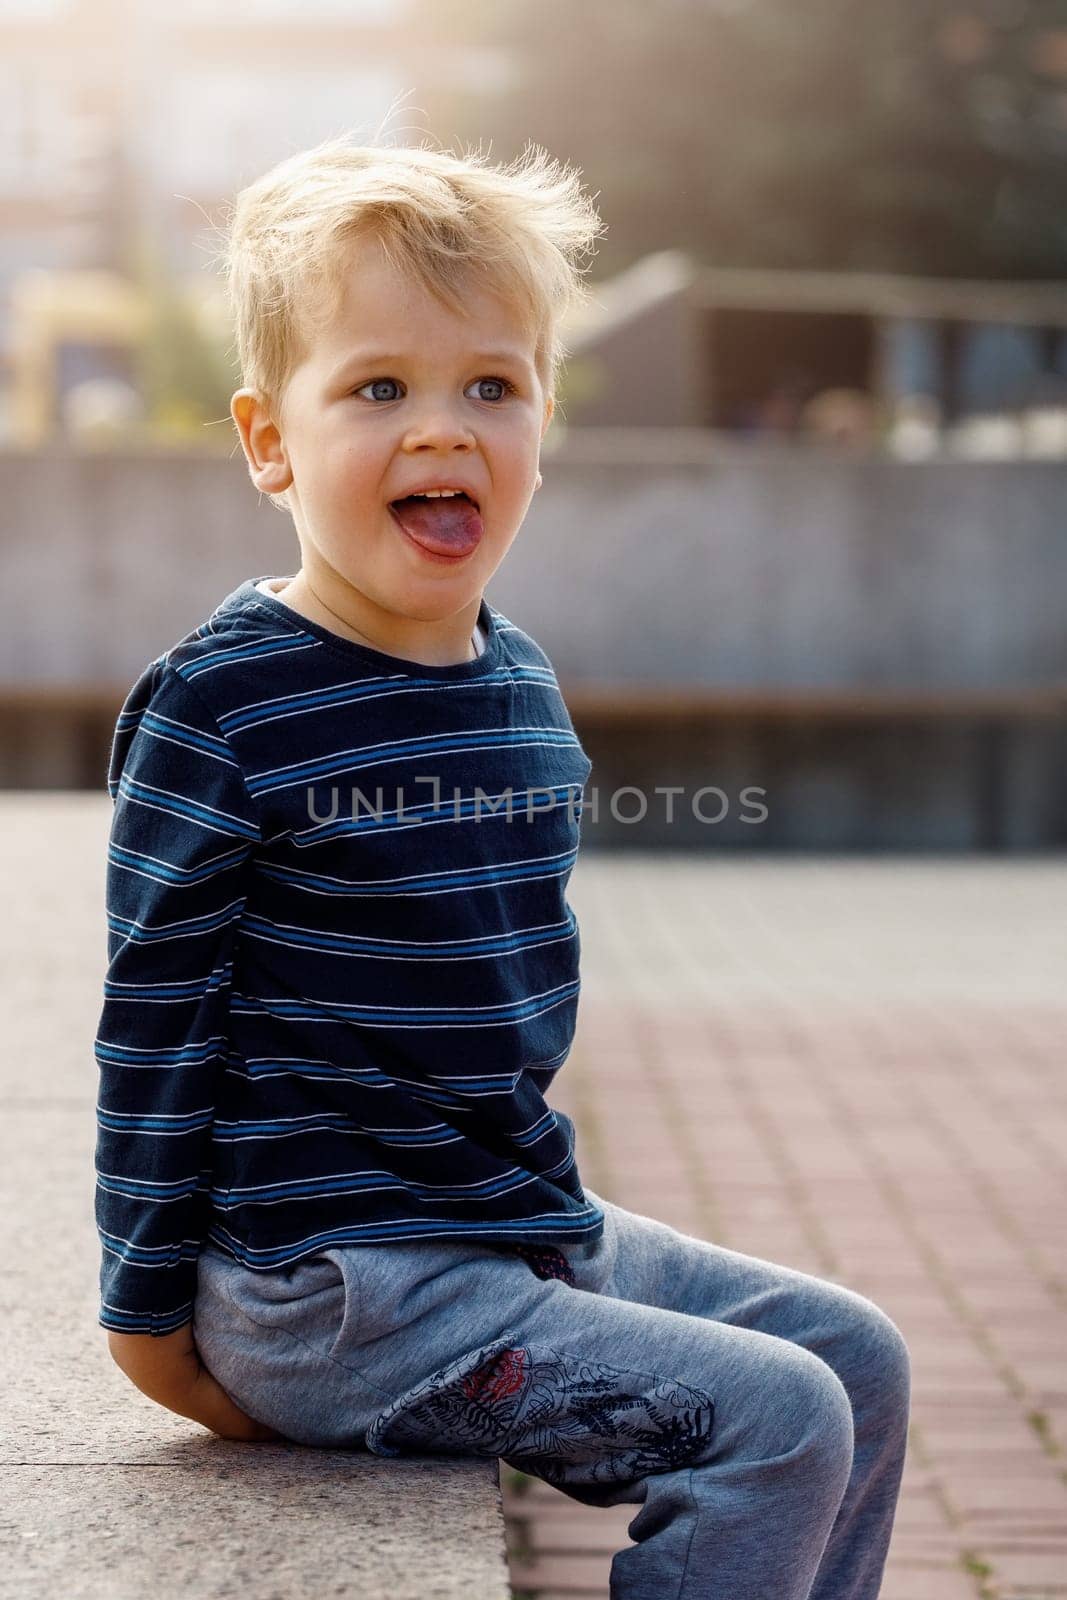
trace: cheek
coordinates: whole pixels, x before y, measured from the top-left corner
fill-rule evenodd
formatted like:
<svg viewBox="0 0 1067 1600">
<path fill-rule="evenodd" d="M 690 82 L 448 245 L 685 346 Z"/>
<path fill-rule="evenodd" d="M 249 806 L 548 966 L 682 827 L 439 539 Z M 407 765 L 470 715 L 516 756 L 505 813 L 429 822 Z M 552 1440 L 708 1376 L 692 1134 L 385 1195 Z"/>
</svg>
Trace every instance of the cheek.
<svg viewBox="0 0 1067 1600">
<path fill-rule="evenodd" d="M 331 454 L 330 479 L 333 492 L 363 506 L 370 502 L 384 504 L 384 497 L 389 454 L 372 445 L 362 446 L 346 438 Z"/>
<path fill-rule="evenodd" d="M 538 442 L 536 434 L 524 432 L 520 440 L 513 435 L 497 447 L 494 465 L 494 479 L 500 484 L 506 484 L 511 493 L 520 493 L 533 483 L 536 476 L 538 457 Z"/>
</svg>

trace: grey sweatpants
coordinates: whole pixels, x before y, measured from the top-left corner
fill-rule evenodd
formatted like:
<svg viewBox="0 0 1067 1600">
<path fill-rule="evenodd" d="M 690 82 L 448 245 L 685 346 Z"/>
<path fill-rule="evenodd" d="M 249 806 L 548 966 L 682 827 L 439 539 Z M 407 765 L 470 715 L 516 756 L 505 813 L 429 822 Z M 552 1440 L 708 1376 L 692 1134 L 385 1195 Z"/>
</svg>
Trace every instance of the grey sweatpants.
<svg viewBox="0 0 1067 1600">
<path fill-rule="evenodd" d="M 253 1272 L 209 1244 L 200 1253 L 193 1333 L 205 1364 L 242 1410 L 296 1442 L 316 1447 L 369 1449 L 377 1454 L 471 1454 L 498 1457 L 589 1505 L 641 1504 L 627 1531 L 635 1543 L 615 1553 L 611 1570 L 612 1600 L 876 1600 L 904 1467 L 911 1372 L 906 1344 L 894 1323 L 877 1305 L 843 1286 L 711 1244 L 608 1202 L 585 1189 L 607 1218 L 600 1240 L 562 1245 L 576 1283 L 539 1277 L 525 1261 L 486 1244 L 431 1239 L 330 1248 L 289 1268 Z"/>
</svg>

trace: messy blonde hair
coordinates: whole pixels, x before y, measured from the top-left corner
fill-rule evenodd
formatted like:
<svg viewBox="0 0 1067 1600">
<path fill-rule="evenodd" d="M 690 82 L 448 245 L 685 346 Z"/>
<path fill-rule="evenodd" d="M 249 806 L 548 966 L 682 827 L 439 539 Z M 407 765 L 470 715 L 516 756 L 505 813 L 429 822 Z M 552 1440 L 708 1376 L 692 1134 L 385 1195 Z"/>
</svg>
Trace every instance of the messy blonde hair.
<svg viewBox="0 0 1067 1600">
<path fill-rule="evenodd" d="M 562 164 L 532 144 L 511 164 L 491 166 L 479 151 L 458 155 L 426 146 L 359 143 L 350 131 L 284 160 L 238 193 L 226 220 L 219 258 L 227 281 L 243 385 L 254 389 L 275 421 L 286 384 L 301 357 L 305 335 L 320 313 L 327 315 L 343 285 L 345 262 L 355 242 L 374 238 L 397 273 L 410 276 L 450 310 L 462 311 L 464 288 L 475 282 L 514 305 L 534 346 L 537 372 L 547 395 L 553 396 L 567 354 L 560 323 L 590 295 L 582 276 L 602 226 L 592 199 L 582 189 L 579 170 Z M 285 495 L 269 496 L 276 505 L 288 509 Z"/>
</svg>

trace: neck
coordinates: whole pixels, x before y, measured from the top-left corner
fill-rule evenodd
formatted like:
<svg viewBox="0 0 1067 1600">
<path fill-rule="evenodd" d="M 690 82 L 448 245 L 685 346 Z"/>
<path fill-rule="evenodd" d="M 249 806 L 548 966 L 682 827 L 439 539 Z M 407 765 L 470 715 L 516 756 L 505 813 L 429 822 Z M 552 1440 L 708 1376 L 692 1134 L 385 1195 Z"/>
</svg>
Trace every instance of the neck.
<svg viewBox="0 0 1067 1600">
<path fill-rule="evenodd" d="M 383 653 L 433 666 L 452 665 L 477 658 L 478 652 L 472 637 L 480 606 L 479 601 L 463 616 L 446 619 L 442 624 L 430 624 L 380 613 L 384 626 L 380 625 L 377 617 L 366 616 L 366 602 L 360 609 L 354 601 L 358 593 L 347 584 L 340 595 L 323 575 L 317 573 L 312 579 L 302 568 L 276 595 L 292 608 L 344 637 Z"/>
</svg>

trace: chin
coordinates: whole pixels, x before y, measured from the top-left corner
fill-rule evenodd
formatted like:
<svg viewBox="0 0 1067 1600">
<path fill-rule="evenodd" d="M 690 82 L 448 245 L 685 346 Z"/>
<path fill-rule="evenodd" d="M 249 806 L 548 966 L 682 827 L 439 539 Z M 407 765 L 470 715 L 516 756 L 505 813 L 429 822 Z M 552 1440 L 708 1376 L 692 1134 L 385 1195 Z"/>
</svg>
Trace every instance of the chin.
<svg viewBox="0 0 1067 1600">
<path fill-rule="evenodd" d="M 482 586 L 476 586 L 466 593 L 457 595 L 454 589 L 449 593 L 412 595 L 400 598 L 392 609 L 399 615 L 413 621 L 431 623 L 448 621 L 469 606 L 479 606 L 482 596 Z"/>
</svg>

